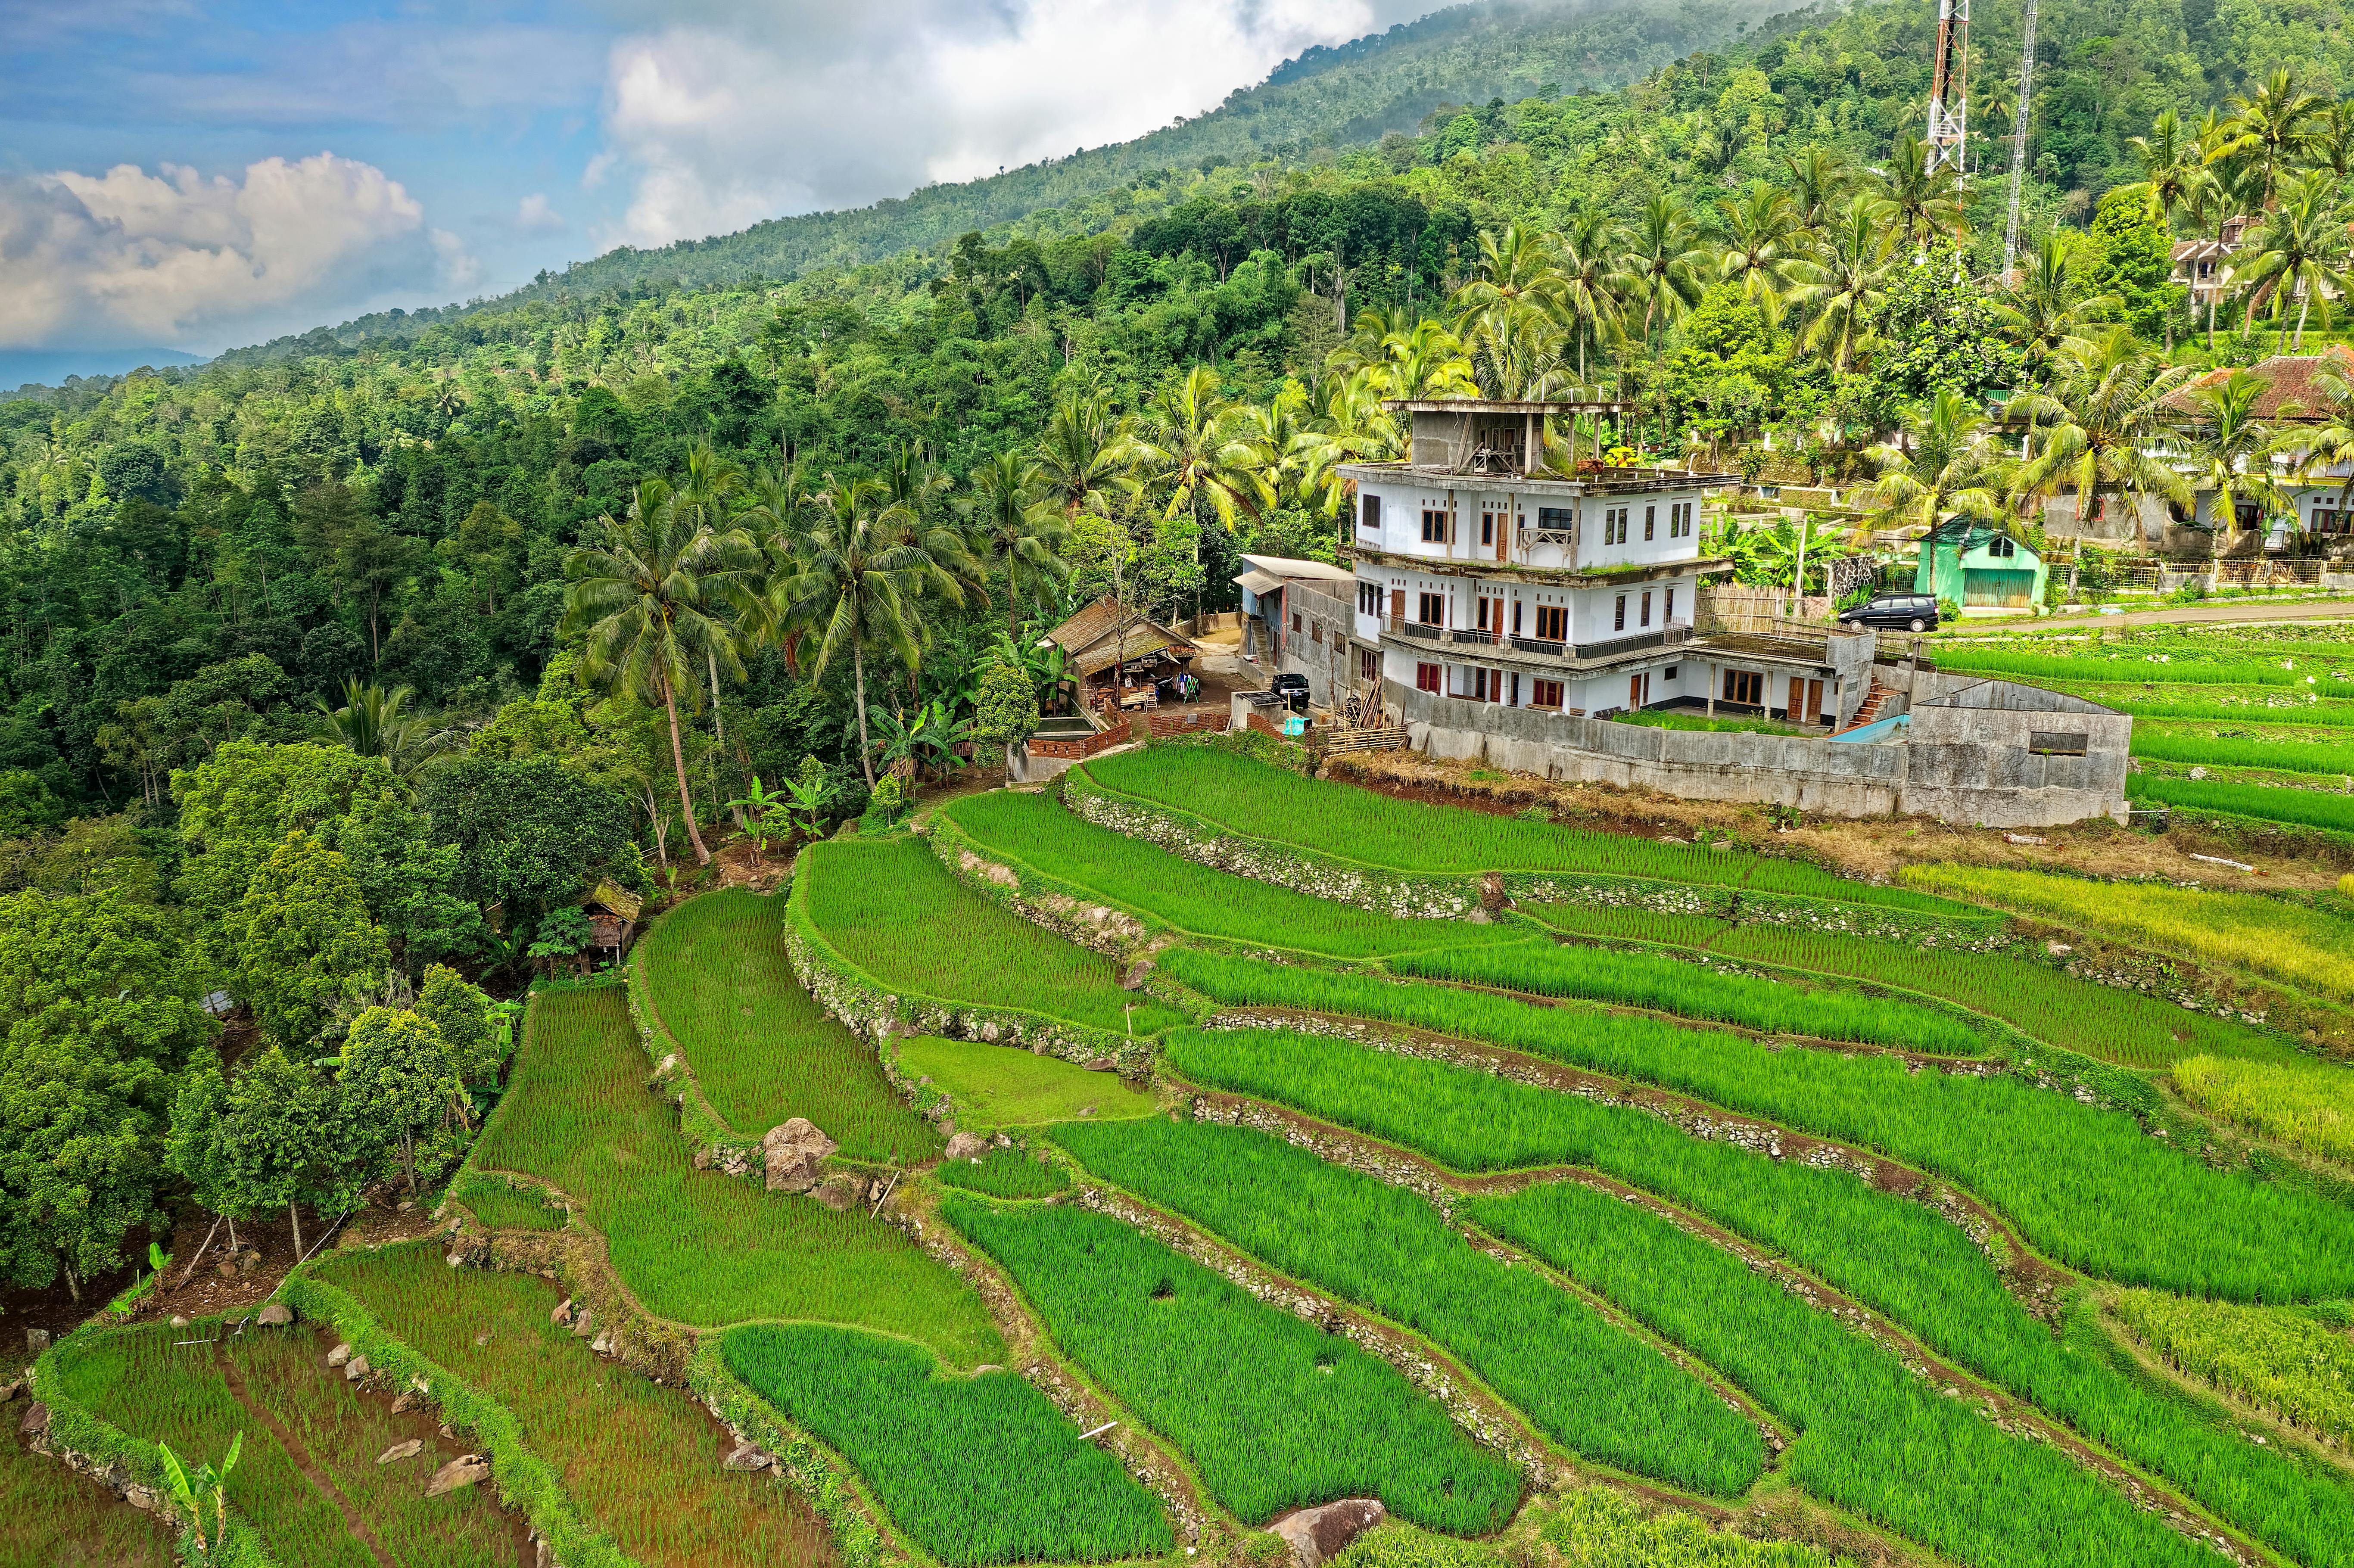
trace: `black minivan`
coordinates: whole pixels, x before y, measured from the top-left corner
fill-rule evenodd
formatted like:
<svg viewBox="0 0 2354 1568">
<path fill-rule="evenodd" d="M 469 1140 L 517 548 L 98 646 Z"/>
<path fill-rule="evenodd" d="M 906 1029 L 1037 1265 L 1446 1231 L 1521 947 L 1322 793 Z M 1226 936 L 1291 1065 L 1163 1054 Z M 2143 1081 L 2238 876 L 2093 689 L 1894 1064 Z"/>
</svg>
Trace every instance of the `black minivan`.
<svg viewBox="0 0 2354 1568">
<path fill-rule="evenodd" d="M 1867 602 L 1840 612 L 1839 620 L 1842 625 L 1906 630 L 1916 632 L 1935 630 L 1940 623 L 1936 599 L 1927 594 L 1879 594 Z"/>
</svg>

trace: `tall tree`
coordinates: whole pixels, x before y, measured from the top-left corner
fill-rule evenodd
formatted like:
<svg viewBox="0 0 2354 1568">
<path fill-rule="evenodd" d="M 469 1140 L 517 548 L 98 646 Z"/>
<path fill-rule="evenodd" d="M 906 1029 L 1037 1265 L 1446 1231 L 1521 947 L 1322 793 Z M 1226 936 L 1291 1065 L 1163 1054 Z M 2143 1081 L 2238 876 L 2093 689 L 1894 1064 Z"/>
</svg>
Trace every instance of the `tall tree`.
<svg viewBox="0 0 2354 1568">
<path fill-rule="evenodd" d="M 2257 304 L 2268 301 L 2285 338 L 2286 308 L 2292 299 L 2296 304 L 2296 347 L 2301 350 L 2305 328 L 2315 300 L 2322 301 L 2325 325 L 2334 313 L 2332 302 L 2349 290 L 2346 209 L 2333 177 L 2318 169 L 2286 179 L 2276 188 L 2276 204 L 2246 236 L 2231 269 L 2232 282 L 2247 290 L 2246 325 L 2252 329 Z"/>
<path fill-rule="evenodd" d="M 743 670 L 733 630 L 719 609 L 752 567 L 750 542 L 739 533 L 717 531 L 693 509 L 674 506 L 670 488 L 657 480 L 641 482 L 623 520 L 602 517 L 593 530 L 597 541 L 572 550 L 565 564 L 569 584 L 562 630 L 585 633 L 580 667 L 586 677 L 663 709 L 669 723 L 673 765 L 683 815 L 700 864 L 712 858 L 697 827 L 678 721 L 678 693 L 694 688 L 697 663 L 706 658 L 739 679 Z"/>
<path fill-rule="evenodd" d="M 1905 411 L 1903 440 L 1876 446 L 1866 454 L 1880 471 L 1872 491 L 1871 527 L 1933 527 L 1957 514 L 1987 521 L 2009 523 L 1998 489 L 1997 463 L 1985 429 L 1986 418 L 1975 400 L 1952 388 L 1939 388 L 1928 400 Z"/>
<path fill-rule="evenodd" d="M 2148 495 L 2187 506 L 2192 498 L 2190 484 L 2159 452 L 2168 424 L 2164 403 L 2188 373 L 2167 367 L 2140 345 L 2128 328 L 2118 326 L 2092 344 L 2089 354 L 2064 354 L 2050 390 L 2024 392 L 2011 400 L 2008 411 L 2031 420 L 2032 447 L 2014 482 L 2020 493 L 2047 493 L 2064 485 L 2075 488 L 2077 521 L 2084 520 L 2088 506 L 2112 495 L 2132 503 Z"/>
<path fill-rule="evenodd" d="M 1004 588 L 1007 636 L 1016 636 L 1018 609 L 1024 599 L 1038 601 L 1046 584 L 1062 581 L 1070 572 L 1058 552 L 1068 532 L 1061 509 L 1046 495 L 1042 468 L 1013 452 L 1003 452 L 975 469 L 968 520 L 978 545 Z"/>
<path fill-rule="evenodd" d="M 1643 332 L 1647 342 L 1655 324 L 1674 323 L 1698 302 L 1706 287 L 1701 270 L 1705 255 L 1689 207 L 1674 196 L 1660 193 L 1652 196 L 1627 234 L 1628 249 L 1620 265 L 1632 296 L 1643 304 Z"/>
<path fill-rule="evenodd" d="M 1255 516 L 1272 499 L 1239 408 L 1222 393 L 1215 372 L 1203 365 L 1166 382 L 1142 413 L 1123 455 L 1148 486 L 1166 486 L 1169 498 L 1162 515 L 1198 514 L 1198 503 L 1206 498 L 1218 519 L 1231 529 L 1238 511 Z"/>
<path fill-rule="evenodd" d="M 2022 353 L 2032 381 L 2041 385 L 2063 353 L 2083 356 L 2091 351 L 2093 324 L 2117 302 L 2113 297 L 2094 293 L 2078 243 L 2057 228 L 2045 234 L 2027 257 L 2017 285 L 1996 309 Z"/>
<path fill-rule="evenodd" d="M 1779 321 L 1783 305 L 1782 291 L 1787 287 L 1801 250 L 1798 215 L 1788 193 L 1759 180 L 1738 195 L 1719 199 L 1715 204 L 1722 219 L 1723 248 L 1719 261 L 1720 277 L 1742 282 L 1745 297 L 1759 307 L 1769 324 Z"/>
<path fill-rule="evenodd" d="M 1797 281 L 1788 302 L 1810 319 L 1801 340 L 1809 350 L 1827 352 L 1834 369 L 1844 373 L 1868 330 L 1874 311 L 1885 295 L 1890 269 L 1889 248 L 1892 237 L 1886 204 L 1866 194 L 1852 196 L 1819 255 L 1792 267 Z"/>
<path fill-rule="evenodd" d="M 1068 390 L 1059 397 L 1040 441 L 1039 479 L 1067 518 L 1085 509 L 1101 512 L 1108 508 L 1110 490 L 1126 467 L 1120 453 L 1131 437 L 1130 420 L 1115 413 L 1108 397 L 1099 392 Z"/>
<path fill-rule="evenodd" d="M 1925 247 L 1939 235 L 1963 236 L 1968 230 L 1960 198 L 1960 176 L 1951 165 L 1931 164 L 1927 145 L 1910 132 L 1899 137 L 1892 150 L 1882 185 L 1898 241 L 1916 248 Z"/>
<path fill-rule="evenodd" d="M 2210 523 L 2215 555 L 2220 558 L 2226 535 L 2236 524 L 2238 502 L 2246 498 L 2265 511 L 2283 507 L 2288 497 L 2272 471 L 2277 439 L 2268 425 L 2256 415 L 2257 405 L 2270 384 L 2244 369 L 2235 370 L 2221 383 L 2191 387 L 2186 399 L 2192 410 L 2192 424 L 2181 456 L 2188 461 L 2194 486 L 2212 493 Z"/>
<path fill-rule="evenodd" d="M 2211 164 L 2228 161 L 2243 166 L 2254 194 L 2266 210 L 2273 207 L 2279 184 L 2306 162 L 2314 141 L 2314 121 L 2326 108 L 2328 101 L 2299 85 L 2287 67 L 2276 65 L 2253 92 L 2233 97 L 2231 114 L 2222 123 L 2221 135 L 2205 150 L 2204 158 Z"/>
</svg>

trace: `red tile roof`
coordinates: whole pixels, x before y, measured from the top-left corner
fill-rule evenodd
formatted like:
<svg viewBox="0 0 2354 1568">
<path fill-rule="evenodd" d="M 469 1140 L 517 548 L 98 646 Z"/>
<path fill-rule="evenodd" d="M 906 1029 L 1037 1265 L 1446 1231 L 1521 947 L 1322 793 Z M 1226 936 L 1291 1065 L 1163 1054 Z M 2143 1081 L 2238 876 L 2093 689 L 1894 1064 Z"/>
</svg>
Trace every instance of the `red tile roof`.
<svg viewBox="0 0 2354 1568">
<path fill-rule="evenodd" d="M 2317 419 L 2323 417 L 2323 397 L 2315 385 L 2315 375 L 2326 365 L 2333 365 L 2339 374 L 2354 383 L 2354 348 L 2334 344 L 2321 354 L 2304 355 L 2273 355 L 2247 369 L 2268 385 L 2258 397 L 2254 412 L 2261 418 Z M 2240 367 L 2218 366 L 2187 381 L 2166 399 L 2166 406 L 2179 413 L 2194 413 L 2193 394 L 2200 388 L 2222 385 Z M 2283 408 L 2293 404 L 2296 411 L 2284 415 Z"/>
</svg>

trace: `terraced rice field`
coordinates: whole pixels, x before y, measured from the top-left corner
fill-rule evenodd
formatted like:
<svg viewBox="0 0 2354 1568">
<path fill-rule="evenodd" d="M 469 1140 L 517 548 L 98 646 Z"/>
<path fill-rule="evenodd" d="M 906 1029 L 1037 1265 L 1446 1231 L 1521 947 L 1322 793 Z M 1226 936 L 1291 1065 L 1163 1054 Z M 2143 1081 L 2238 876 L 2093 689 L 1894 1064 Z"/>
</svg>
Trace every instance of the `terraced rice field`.
<svg viewBox="0 0 2354 1568">
<path fill-rule="evenodd" d="M 1130 1086 L 1115 1074 L 1090 1071 L 1069 1062 L 988 1043 L 918 1036 L 901 1039 L 895 1047 L 900 1070 L 907 1078 L 942 1091 L 952 1099 L 958 1127 L 976 1133 L 1040 1126 L 1050 1122 L 1092 1117 L 1108 1120 L 1150 1114 L 1156 1105 L 1150 1093 Z"/>
<path fill-rule="evenodd" d="M 917 1162 L 937 1157 L 943 1140 L 932 1126 L 913 1113 L 886 1081 L 873 1050 L 824 1013 L 794 975 L 784 948 L 785 900 L 729 888 L 694 898 L 657 921 L 635 949 L 634 958 L 658 1020 L 674 1039 L 711 1107 L 739 1135 L 753 1139 L 794 1116 L 805 1117 L 835 1139 L 848 1157 Z"/>
<path fill-rule="evenodd" d="M 7 1568 L 172 1568 L 179 1562 L 164 1531 L 150 1515 L 128 1505 L 101 1485 L 25 1446 L 12 1428 L 0 1432 L 0 1564 Z"/>
<path fill-rule="evenodd" d="M 580 1204 L 583 1222 L 605 1238 L 620 1277 L 653 1315 L 702 1328 L 767 1319 L 811 1319 L 864 1326 L 917 1340 L 960 1367 L 1002 1356 L 1002 1347 L 977 1298 L 904 1234 L 857 1208 L 837 1213 L 809 1199 L 770 1196 L 755 1181 L 696 1169 L 670 1107 L 646 1091 L 647 1064 L 619 987 L 546 993 L 535 1000 L 510 1087 L 476 1146 L 471 1163 L 484 1171 L 513 1171 L 548 1180 Z"/>
<path fill-rule="evenodd" d="M 355 1297 L 393 1336 L 496 1401 L 515 1417 L 530 1449 L 554 1467 L 586 1520 L 644 1568 L 831 1568 L 833 1557 L 826 1534 L 804 1502 L 765 1475 L 725 1470 L 720 1462 L 734 1442 L 687 1394 L 604 1361 L 550 1316 L 563 1291 L 530 1274 L 449 1268 L 432 1245 L 331 1259 L 322 1278 Z M 511 1542 L 499 1568 L 516 1562 Z"/>
</svg>

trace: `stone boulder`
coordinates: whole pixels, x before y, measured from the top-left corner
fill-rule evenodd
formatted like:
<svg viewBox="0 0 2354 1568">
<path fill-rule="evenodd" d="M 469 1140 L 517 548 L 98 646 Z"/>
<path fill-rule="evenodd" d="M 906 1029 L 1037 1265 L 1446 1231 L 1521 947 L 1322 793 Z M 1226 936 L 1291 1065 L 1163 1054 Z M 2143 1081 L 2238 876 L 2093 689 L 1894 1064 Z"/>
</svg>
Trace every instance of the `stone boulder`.
<svg viewBox="0 0 2354 1568">
<path fill-rule="evenodd" d="M 19 1433 L 29 1438 L 39 1438 L 47 1433 L 50 1418 L 49 1407 L 43 1402 L 37 1401 L 29 1405 L 19 1424 Z"/>
<path fill-rule="evenodd" d="M 186 1316 L 180 1314 L 175 1314 L 170 1319 L 169 1325 L 174 1330 L 185 1329 L 191 1326 L 191 1320 Z"/>
<path fill-rule="evenodd" d="M 37 1358 L 50 1347 L 51 1336 L 48 1330 L 34 1328 L 26 1330 L 26 1340 L 27 1354 Z"/>
<path fill-rule="evenodd" d="M 976 1160 L 983 1157 L 991 1147 L 989 1140 L 973 1133 L 959 1131 L 948 1139 L 944 1157 L 950 1160 Z"/>
<path fill-rule="evenodd" d="M 1148 959 L 1140 959 L 1129 967 L 1119 980 L 1122 989 L 1132 991 L 1140 991 L 1156 968 L 1154 961 Z"/>
<path fill-rule="evenodd" d="M 332 1368 L 342 1368 L 353 1358 L 353 1347 L 347 1342 L 340 1342 L 330 1351 L 327 1359 L 327 1365 Z"/>
<path fill-rule="evenodd" d="M 1314 1508 L 1297 1510 L 1275 1520 L 1269 1528 L 1290 1546 L 1299 1568 L 1316 1568 L 1339 1553 L 1385 1518 L 1385 1509 L 1379 1500 L 1367 1499 L 1347 1499 Z"/>
<path fill-rule="evenodd" d="M 560 1302 L 551 1310 L 550 1317 L 551 1323 L 562 1325 L 569 1322 L 573 1308 L 573 1299 L 568 1297 Z"/>
<path fill-rule="evenodd" d="M 1115 1057 L 1105 1055 L 1093 1058 L 1083 1064 L 1083 1070 L 1098 1073 L 1116 1073 L 1119 1065 Z"/>
<path fill-rule="evenodd" d="M 281 1302 L 273 1301 L 264 1306 L 258 1314 L 257 1322 L 262 1326 L 287 1326 L 295 1322 L 295 1315 L 291 1307 Z"/>
<path fill-rule="evenodd" d="M 766 1186 L 769 1191 L 805 1194 L 819 1183 L 821 1162 L 837 1150 L 838 1144 L 804 1118 L 796 1117 L 771 1129 L 761 1139 L 766 1170 Z"/>
<path fill-rule="evenodd" d="M 591 1310 L 584 1308 L 576 1314 L 572 1325 L 572 1333 L 576 1338 L 589 1339 L 594 1333 L 595 1313 Z"/>
<path fill-rule="evenodd" d="M 725 1457 L 724 1467 L 732 1471 L 758 1471 L 767 1469 L 775 1463 L 774 1457 L 752 1443 L 747 1442 L 737 1446 Z"/>
<path fill-rule="evenodd" d="M 428 1483 L 424 1495 L 429 1498 L 441 1495 L 459 1489 L 476 1484 L 491 1476 L 490 1464 L 484 1456 L 475 1454 L 462 1456 L 445 1464 L 437 1470 Z"/>
<path fill-rule="evenodd" d="M 837 1213 L 845 1211 L 862 1200 L 867 1184 L 861 1179 L 837 1173 L 823 1180 L 810 1195 L 822 1204 Z"/>
<path fill-rule="evenodd" d="M 412 1438 L 395 1445 L 386 1450 L 378 1457 L 376 1463 L 381 1466 L 411 1458 L 421 1451 L 423 1445 L 421 1440 Z"/>
<path fill-rule="evenodd" d="M 352 1357 L 344 1369 L 347 1382 L 355 1382 L 365 1378 L 371 1370 L 370 1364 L 365 1355 Z"/>
</svg>

